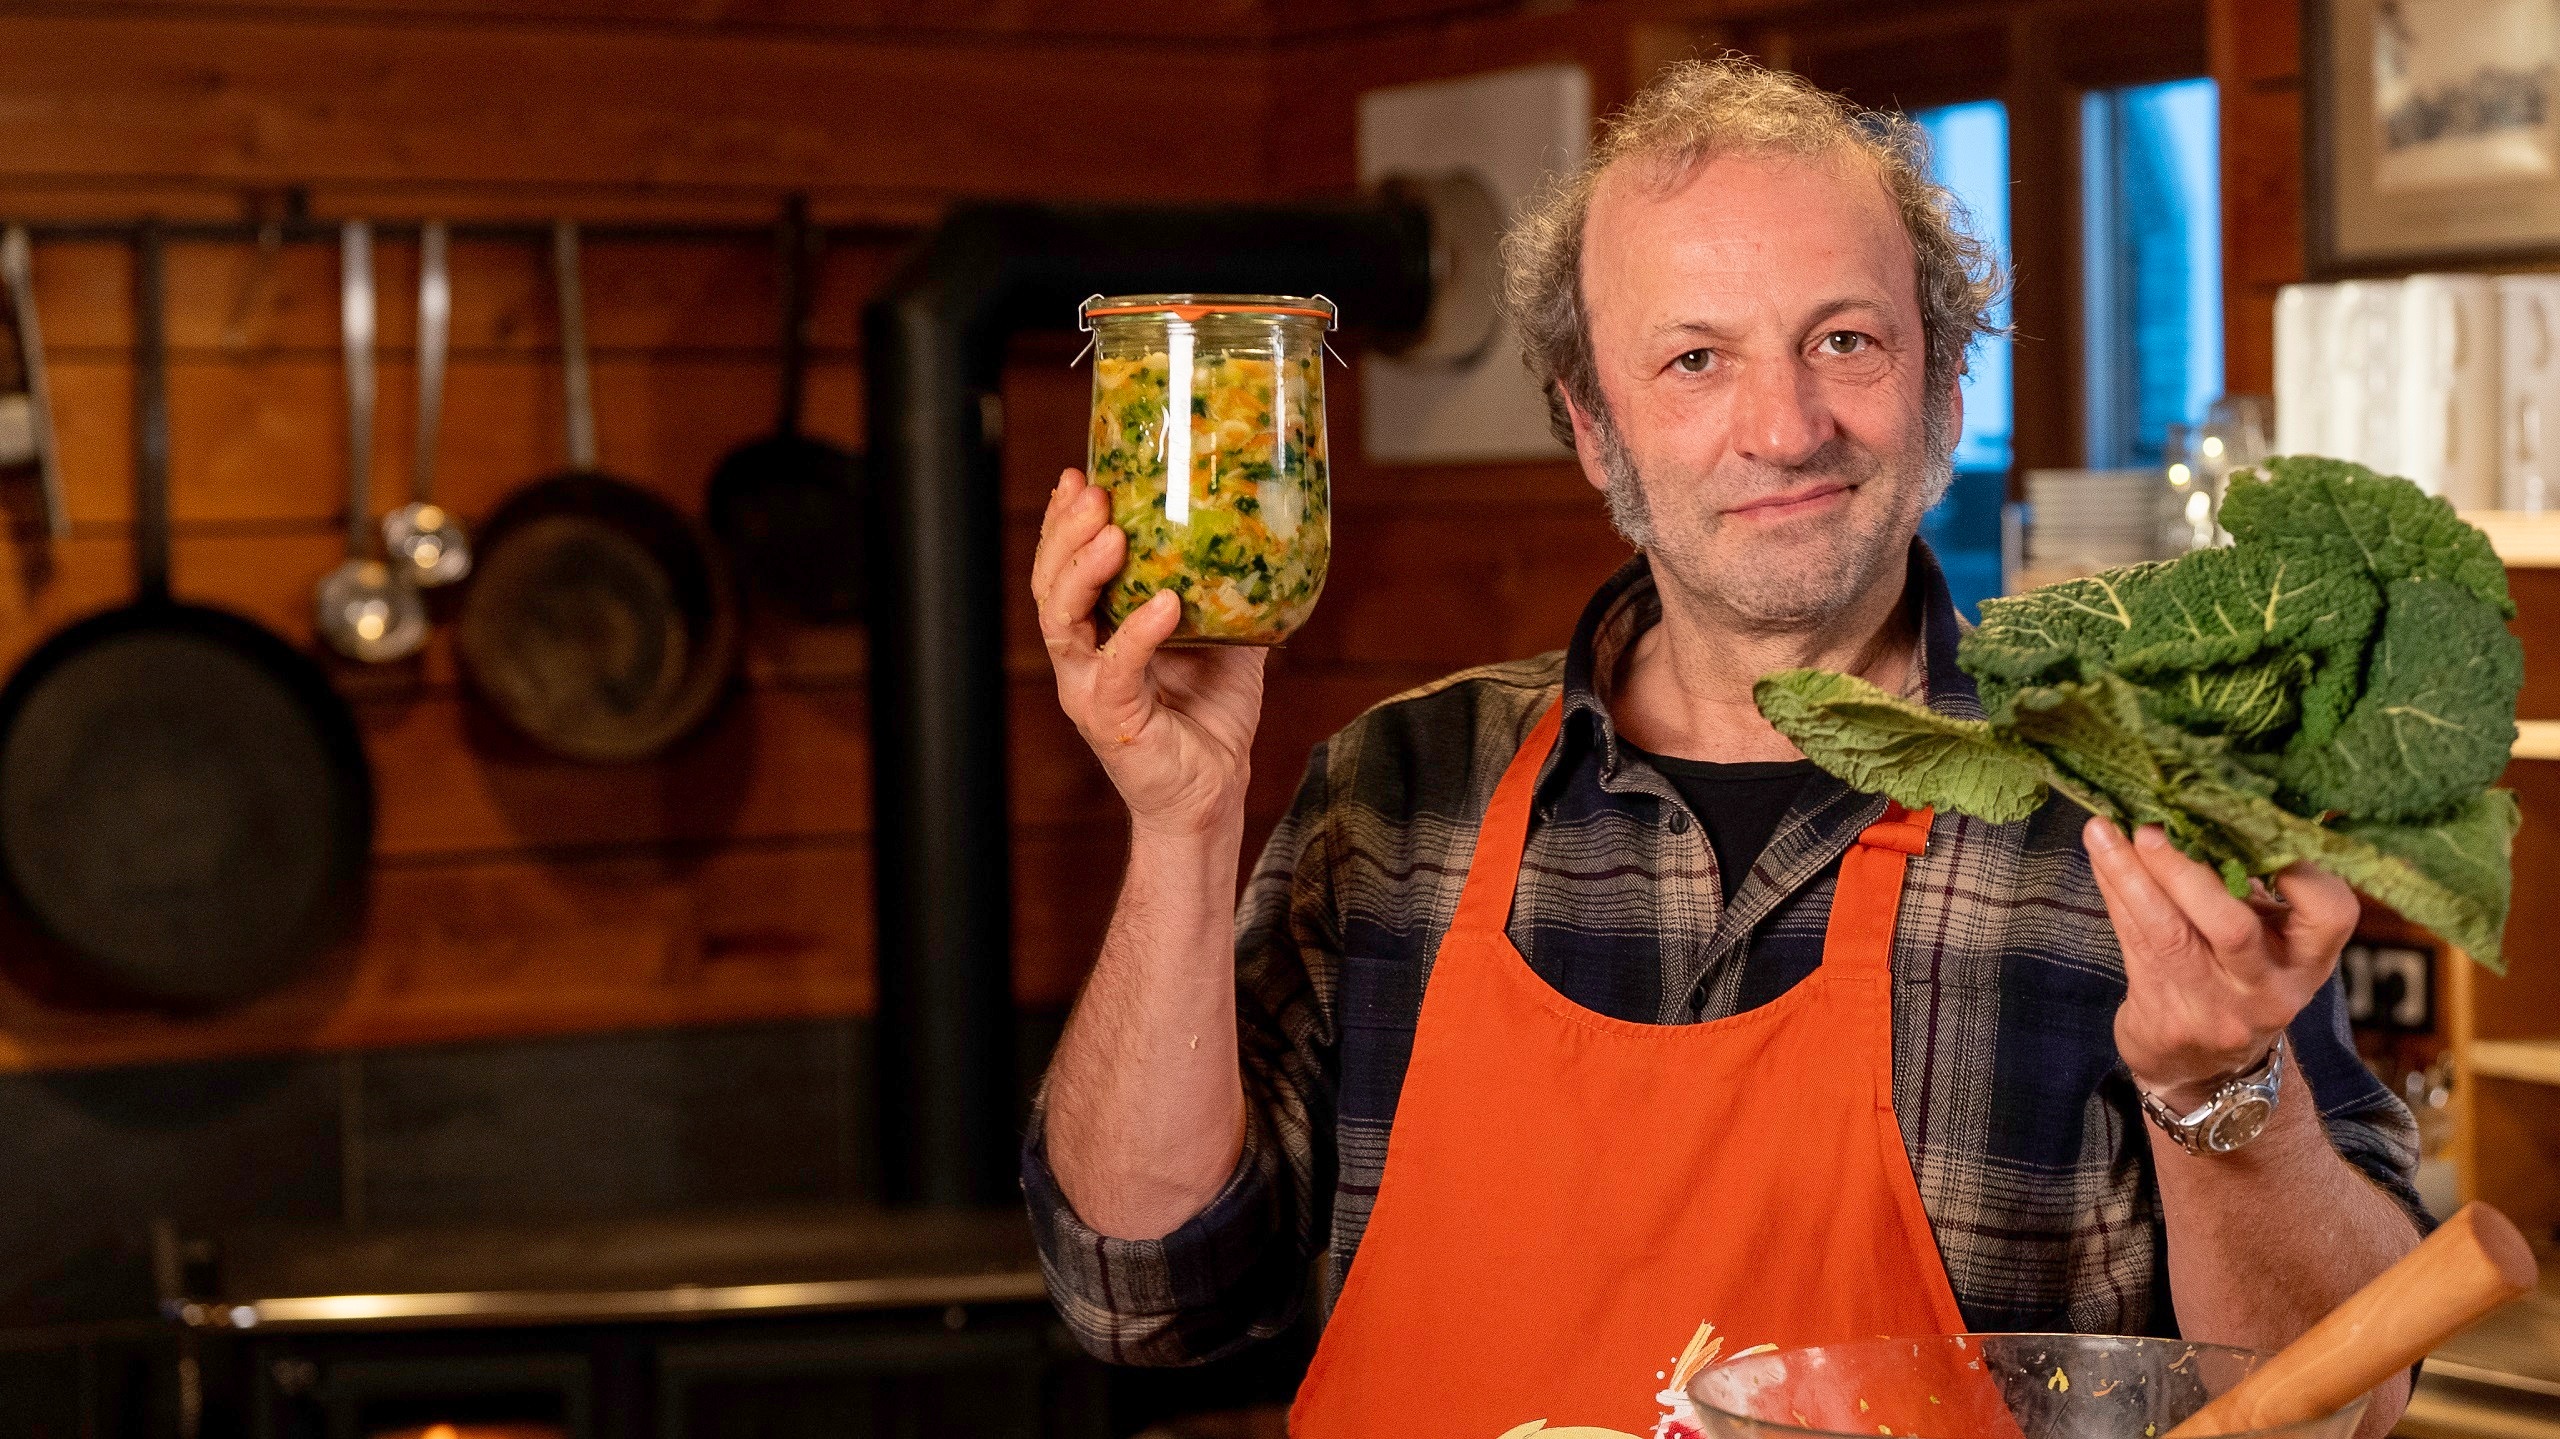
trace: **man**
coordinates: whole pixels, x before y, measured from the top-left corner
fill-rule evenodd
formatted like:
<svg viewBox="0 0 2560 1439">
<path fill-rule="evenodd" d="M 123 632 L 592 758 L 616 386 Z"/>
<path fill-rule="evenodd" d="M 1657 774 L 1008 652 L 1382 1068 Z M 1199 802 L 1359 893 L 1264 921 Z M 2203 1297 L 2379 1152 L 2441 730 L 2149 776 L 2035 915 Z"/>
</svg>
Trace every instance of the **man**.
<svg viewBox="0 0 2560 1439">
<path fill-rule="evenodd" d="M 1647 1428 L 1654 1378 L 1702 1318 L 1742 1346 L 1990 1328 L 2132 1331 L 2277 1347 L 2416 1243 L 2410 1120 L 2351 1053 L 2333 968 L 2357 910 L 2342 882 L 2303 866 L 2248 904 L 2149 829 L 2129 837 L 2058 799 L 2018 825 L 1905 813 L 1813 770 L 1751 705 L 1757 677 L 1798 665 L 1849 671 L 1964 717 L 1981 711 L 1952 654 L 1960 626 L 1916 524 L 1948 479 L 1963 362 L 1995 287 L 1906 121 L 1863 114 L 1788 77 L 1721 62 L 1677 67 L 1612 123 L 1588 166 L 1526 214 L 1507 245 L 1509 305 L 1581 464 L 1639 554 L 1595 596 L 1567 652 L 1472 671 L 1383 704 L 1320 749 L 1233 916 L 1261 651 L 1158 651 L 1178 608 L 1162 594 L 1098 647 L 1089 613 L 1124 552 L 1102 497 L 1070 470 L 1051 499 L 1032 582 L 1062 699 L 1132 810 L 1132 858 L 1107 941 L 1059 1048 L 1026 1149 L 1025 1178 L 1060 1310 L 1097 1354 L 1134 1363 L 1196 1362 L 1280 1329 L 1318 1252 L 1329 1321 L 1293 1418 L 1297 1433 L 1494 1436 L 1527 1420 Z M 2143 1116 L 2219 1119 L 2273 1089 L 2276 1108 L 2255 1140 L 2225 1154 Z M 2377 1397 L 2364 1433 L 2385 1433 L 2406 1399 L 2402 1380 Z"/>
</svg>

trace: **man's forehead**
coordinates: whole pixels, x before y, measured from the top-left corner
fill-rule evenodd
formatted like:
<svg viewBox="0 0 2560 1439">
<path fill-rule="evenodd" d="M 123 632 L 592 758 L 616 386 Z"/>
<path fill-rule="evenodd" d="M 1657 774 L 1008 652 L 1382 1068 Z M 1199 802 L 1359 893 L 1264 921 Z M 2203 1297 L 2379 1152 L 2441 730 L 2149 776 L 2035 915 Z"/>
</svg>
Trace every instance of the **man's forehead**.
<svg viewBox="0 0 2560 1439">
<path fill-rule="evenodd" d="M 1891 287 L 1890 299 L 1917 301 L 1911 240 L 1878 166 L 1869 158 L 1846 149 L 1805 155 L 1780 152 L 1729 152 L 1684 163 L 1634 156 L 1611 166 L 1599 179 L 1585 223 L 1586 281 L 1593 262 L 1612 272 L 1649 271 L 1700 279 L 1715 273 L 1832 272 L 1832 280 L 1859 274 Z M 1638 276 L 1623 272 L 1611 278 L 1632 281 Z"/>
</svg>

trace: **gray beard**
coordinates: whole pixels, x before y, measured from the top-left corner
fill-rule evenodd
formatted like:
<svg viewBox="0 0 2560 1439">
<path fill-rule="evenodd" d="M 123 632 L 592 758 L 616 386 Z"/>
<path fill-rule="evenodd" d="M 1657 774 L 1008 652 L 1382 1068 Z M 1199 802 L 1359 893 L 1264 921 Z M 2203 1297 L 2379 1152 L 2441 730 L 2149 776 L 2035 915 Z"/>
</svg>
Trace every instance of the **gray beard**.
<svg viewBox="0 0 2560 1439">
<path fill-rule="evenodd" d="M 1604 400 L 1590 408 L 1589 416 L 1606 484 L 1603 493 L 1612 527 L 1635 549 L 1649 551 L 1655 544 L 1652 516 L 1635 463 Z M 1957 436 L 1953 433 L 1953 408 L 1942 389 L 1932 386 L 1933 398 L 1923 406 L 1924 463 L 1929 467 L 1925 511 L 1944 497 L 1953 482 L 1952 455 Z"/>
</svg>

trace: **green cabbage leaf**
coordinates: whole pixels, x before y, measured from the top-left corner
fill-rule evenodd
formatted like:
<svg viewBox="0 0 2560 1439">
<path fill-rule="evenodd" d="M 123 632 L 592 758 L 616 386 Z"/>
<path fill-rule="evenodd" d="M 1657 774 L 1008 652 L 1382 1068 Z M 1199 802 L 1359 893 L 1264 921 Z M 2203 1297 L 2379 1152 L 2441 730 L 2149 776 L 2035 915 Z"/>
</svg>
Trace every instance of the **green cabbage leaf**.
<svg viewBox="0 0 2560 1439">
<path fill-rule="evenodd" d="M 2410 482 L 2331 459 L 2287 458 L 2233 476 L 2222 513 L 2234 545 L 2106 572 L 1983 603 L 1983 620 L 1959 645 L 1958 664 L 1975 679 L 1988 719 L 1948 718 L 1847 675 L 1801 669 L 1766 676 L 1754 691 L 1761 713 L 1815 762 L 1859 790 L 2003 824 L 2028 817 L 2054 792 L 2121 825 L 2160 824 L 2178 849 L 2218 869 L 2233 893 L 2298 861 L 2318 864 L 2501 973 L 2517 808 L 2510 792 L 2490 788 L 2509 761 L 2522 665 L 2503 568 L 2483 535 Z"/>
</svg>

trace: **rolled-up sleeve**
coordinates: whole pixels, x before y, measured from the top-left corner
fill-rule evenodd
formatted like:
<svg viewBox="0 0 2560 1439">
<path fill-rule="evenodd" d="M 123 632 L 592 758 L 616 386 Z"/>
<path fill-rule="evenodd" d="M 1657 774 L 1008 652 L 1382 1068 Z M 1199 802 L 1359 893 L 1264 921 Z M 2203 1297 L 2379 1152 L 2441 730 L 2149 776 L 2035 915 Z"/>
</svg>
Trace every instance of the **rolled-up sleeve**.
<svg viewBox="0 0 2560 1439">
<path fill-rule="evenodd" d="M 1058 1184 L 1045 1147 L 1045 1094 L 1034 1104 L 1023 1153 L 1021 1178 L 1052 1301 L 1077 1341 L 1095 1356 L 1114 1363 L 1161 1366 L 1205 1363 L 1284 1331 L 1295 1317 L 1324 1224 L 1315 1176 L 1330 1169 L 1330 1029 L 1323 1005 L 1339 966 L 1329 873 L 1325 751 L 1318 748 L 1293 804 L 1261 854 L 1240 905 L 1237 950 L 1239 1046 L 1248 1111 L 1242 1153 L 1221 1191 L 1200 1212 L 1160 1240 L 1125 1240 L 1099 1234 L 1081 1219 Z"/>
<path fill-rule="evenodd" d="M 1206 1362 L 1286 1326 L 1290 1310 L 1271 1313 L 1271 1292 L 1294 1288 L 1300 1276 L 1277 1240 L 1286 1231 L 1277 1214 L 1276 1154 L 1261 1119 L 1249 1113 L 1243 1154 L 1222 1190 L 1202 1211 L 1162 1239 L 1135 1242 L 1102 1235 L 1083 1223 L 1056 1184 L 1036 1125 L 1026 1148 L 1023 1166 L 1025 1188 L 1052 1299 L 1069 1328 L 1088 1351 L 1109 1362 L 1144 1365 L 1178 1365 Z"/>
</svg>

